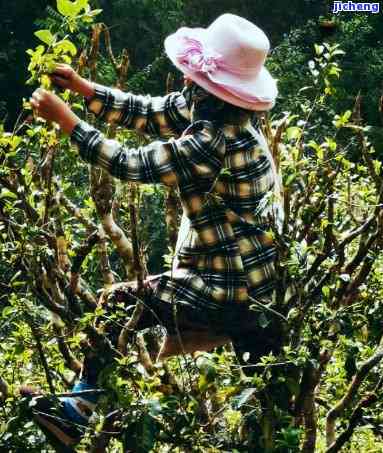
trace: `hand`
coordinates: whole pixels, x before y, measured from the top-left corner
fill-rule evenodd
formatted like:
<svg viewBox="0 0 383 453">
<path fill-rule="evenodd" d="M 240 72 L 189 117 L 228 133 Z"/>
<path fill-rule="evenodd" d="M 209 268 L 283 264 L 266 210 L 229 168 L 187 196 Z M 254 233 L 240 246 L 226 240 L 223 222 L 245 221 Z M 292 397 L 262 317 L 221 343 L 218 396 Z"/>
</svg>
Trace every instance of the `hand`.
<svg viewBox="0 0 383 453">
<path fill-rule="evenodd" d="M 70 91 L 75 91 L 81 77 L 76 72 L 73 68 L 68 65 L 64 64 L 58 64 L 55 68 L 54 72 L 50 74 L 50 78 L 54 84 L 62 88 L 72 90 Z"/>
<path fill-rule="evenodd" d="M 59 124 L 64 133 L 70 134 L 75 126 L 81 120 L 72 111 L 65 102 L 53 93 L 40 88 L 35 90 L 30 99 L 31 106 L 36 111 L 37 115 L 49 121 L 53 121 Z"/>
<path fill-rule="evenodd" d="M 53 72 L 50 76 L 53 84 L 62 88 L 71 90 L 72 91 L 81 94 L 86 97 L 91 97 L 94 93 L 94 88 L 92 83 L 82 78 L 73 68 L 68 65 L 64 64 L 58 64 Z"/>
</svg>

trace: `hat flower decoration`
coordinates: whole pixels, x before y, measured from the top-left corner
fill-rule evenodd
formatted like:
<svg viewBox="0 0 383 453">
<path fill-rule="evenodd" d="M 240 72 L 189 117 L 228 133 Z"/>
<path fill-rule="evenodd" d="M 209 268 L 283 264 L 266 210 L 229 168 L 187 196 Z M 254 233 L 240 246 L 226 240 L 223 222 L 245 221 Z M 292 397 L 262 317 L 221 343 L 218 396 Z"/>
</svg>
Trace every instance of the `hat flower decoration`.
<svg viewBox="0 0 383 453">
<path fill-rule="evenodd" d="M 210 73 L 214 72 L 218 68 L 219 60 L 222 56 L 209 47 L 204 47 L 202 43 L 198 40 L 185 37 L 184 39 L 185 43 L 185 47 L 183 51 L 176 56 L 180 64 L 184 64 L 188 66 L 191 70 L 198 71 L 206 73 Z"/>
</svg>

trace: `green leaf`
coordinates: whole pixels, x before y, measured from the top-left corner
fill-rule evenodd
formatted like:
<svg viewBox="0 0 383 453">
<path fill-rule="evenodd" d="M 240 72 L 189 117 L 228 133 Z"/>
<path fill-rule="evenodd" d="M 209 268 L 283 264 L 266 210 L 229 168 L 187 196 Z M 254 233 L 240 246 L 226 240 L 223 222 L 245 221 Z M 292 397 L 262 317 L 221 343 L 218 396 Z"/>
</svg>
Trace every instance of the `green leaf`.
<svg viewBox="0 0 383 453">
<path fill-rule="evenodd" d="M 296 173 L 292 173 L 294 174 L 289 175 L 285 181 L 284 184 L 286 187 L 290 185 L 295 179 L 296 177 Z"/>
<path fill-rule="evenodd" d="M 66 0 L 57 0 L 57 9 L 61 15 L 68 17 L 76 17 L 80 12 L 80 11 L 88 6 L 88 0 L 78 0 L 74 1 Z"/>
<path fill-rule="evenodd" d="M 291 127 L 286 130 L 286 135 L 288 140 L 293 140 L 298 138 L 301 134 L 301 129 L 298 127 Z"/>
<path fill-rule="evenodd" d="M 334 56 L 339 55 L 345 55 L 345 52 L 341 50 L 334 50 L 336 51 L 332 51 L 332 55 Z"/>
<path fill-rule="evenodd" d="M 51 32 L 47 29 L 42 29 L 44 30 L 39 30 L 34 33 L 36 37 L 49 46 L 53 43 L 55 39 Z"/>
<path fill-rule="evenodd" d="M 315 52 L 317 56 L 319 56 L 323 53 L 324 49 L 324 46 L 320 45 L 314 44 Z"/>
<path fill-rule="evenodd" d="M 258 319 L 258 322 L 261 328 L 263 328 L 263 329 L 267 327 L 269 323 L 269 321 L 265 315 L 264 313 L 261 313 Z"/>
<path fill-rule="evenodd" d="M 0 193 L 0 199 L 5 198 L 10 198 L 16 200 L 18 198 L 17 195 L 10 191 L 6 189 L 3 189 Z"/>
<path fill-rule="evenodd" d="M 328 286 L 324 286 L 322 289 L 322 294 L 326 297 L 324 298 L 328 298 L 330 295 L 330 288 Z"/>
<path fill-rule="evenodd" d="M 65 39 L 56 44 L 56 49 L 61 51 L 65 53 L 69 53 L 73 56 L 75 56 L 77 53 L 77 49 L 75 45 L 69 40 L 67 39 Z"/>
<path fill-rule="evenodd" d="M 10 316 L 14 313 L 16 312 L 16 311 L 15 307 L 11 306 L 7 306 L 2 310 L 1 314 L 3 318 L 6 318 Z"/>
<path fill-rule="evenodd" d="M 95 10 L 91 10 L 88 14 L 89 16 L 94 17 L 97 15 L 100 15 L 98 14 L 102 13 L 103 10 L 101 9 L 93 9 Z"/>
<path fill-rule="evenodd" d="M 143 414 L 138 420 L 134 422 L 125 430 L 123 442 L 125 450 L 133 451 L 137 453 L 146 453 L 152 450 L 155 444 L 159 429 L 157 421 L 148 414 Z"/>
</svg>

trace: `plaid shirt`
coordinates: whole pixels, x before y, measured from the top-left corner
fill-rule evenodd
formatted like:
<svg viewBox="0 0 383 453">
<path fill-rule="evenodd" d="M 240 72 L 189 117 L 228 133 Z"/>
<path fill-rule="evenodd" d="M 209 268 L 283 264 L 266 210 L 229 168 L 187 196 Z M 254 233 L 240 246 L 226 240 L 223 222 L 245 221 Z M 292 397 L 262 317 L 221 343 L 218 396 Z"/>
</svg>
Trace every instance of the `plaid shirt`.
<svg viewBox="0 0 383 453">
<path fill-rule="evenodd" d="M 160 183 L 177 188 L 184 212 L 184 217 L 181 230 L 187 228 L 180 240 L 176 263 L 171 272 L 162 274 L 156 296 L 165 301 L 187 303 L 197 308 L 209 307 L 218 309 L 225 303 L 248 303 L 248 295 L 257 298 L 271 294 L 274 282 L 274 263 L 276 252 L 271 235 L 267 230 L 266 217 L 271 208 L 267 200 L 275 185 L 275 179 L 266 142 L 260 132 L 249 123 L 245 126 L 229 125 L 217 127 L 210 121 L 192 121 L 183 94 L 178 92 L 162 97 L 139 96 L 96 85 L 95 96 L 87 102 L 88 108 L 101 120 L 162 138 L 145 146 L 134 148 L 127 148 L 117 141 L 106 139 L 101 132 L 83 121 L 76 126 L 72 134 L 72 141 L 78 146 L 81 157 L 91 164 L 101 167 L 118 179 L 143 183 Z"/>
</svg>

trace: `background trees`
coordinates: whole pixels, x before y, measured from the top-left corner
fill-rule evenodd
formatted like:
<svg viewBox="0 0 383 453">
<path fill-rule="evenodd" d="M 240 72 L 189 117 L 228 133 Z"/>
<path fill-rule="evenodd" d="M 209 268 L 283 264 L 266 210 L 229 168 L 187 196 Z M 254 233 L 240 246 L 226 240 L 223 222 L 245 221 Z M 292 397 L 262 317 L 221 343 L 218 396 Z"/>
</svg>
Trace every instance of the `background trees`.
<svg viewBox="0 0 383 453">
<path fill-rule="evenodd" d="M 279 357 L 263 357 L 252 379 L 244 376 L 229 346 L 210 353 L 171 359 L 165 366 L 153 367 L 147 352 L 157 337 L 138 337 L 136 347 L 104 373 L 103 386 L 108 391 L 79 451 L 100 451 L 109 443 L 109 451 L 259 451 L 272 452 L 309 451 L 381 451 L 382 268 L 382 185 L 379 143 L 381 50 L 373 45 L 381 39 L 376 17 L 359 16 L 325 25 L 321 3 L 305 2 L 302 10 L 277 2 L 271 18 L 265 2 L 224 2 L 221 7 L 254 20 L 256 11 L 276 42 L 268 65 L 280 82 L 281 99 L 271 116 L 262 118 L 263 129 L 284 178 L 284 195 L 287 213 L 282 236 L 274 233 L 280 249 L 279 283 L 275 301 L 270 307 L 259 307 L 259 328 L 264 330 L 276 315 L 285 324 L 284 351 Z M 118 281 L 136 277 L 139 262 L 144 272 L 157 273 L 170 264 L 177 213 L 173 195 L 160 187 L 121 186 L 99 170 L 89 170 L 53 125 L 35 121 L 26 106 L 18 122 L 15 114 L 8 116 L 7 129 L 1 133 L 0 212 L 1 256 L 0 381 L 1 403 L 0 449 L 13 452 L 50 450 L 40 432 L 27 419 L 27 401 L 19 400 L 18 387 L 23 383 L 34 384 L 53 394 L 67 391 L 79 370 L 83 333 L 94 334 L 104 348 L 103 339 L 93 328 L 94 317 L 103 315 L 95 306 L 101 290 Z M 214 2 L 205 2 L 203 14 L 199 3 L 170 0 L 139 2 L 92 2 L 92 8 L 102 7 L 108 28 L 93 23 L 102 17 L 87 9 L 87 0 L 72 4 L 58 1 L 59 11 L 29 8 L 31 15 L 39 16 L 40 39 L 28 55 L 28 64 L 17 63 L 18 69 L 28 67 L 32 85 L 49 83 L 45 74 L 54 61 L 72 61 L 86 76 L 137 91 L 165 92 L 169 66 L 161 53 L 162 38 L 183 23 L 207 25 L 218 13 Z M 104 129 L 106 133 L 134 145 L 145 139 L 127 131 Z M 19 60 L 28 46 L 20 41 L 3 53 Z M 64 93 L 64 99 L 85 116 L 83 101 Z M 10 9 L 20 17 L 27 7 L 19 2 Z M 112 36 L 113 56 L 108 46 L 108 30 Z M 104 432 L 117 431 L 112 440 Z M 19 113 L 16 101 L 7 101 Z M 127 47 L 131 63 L 122 53 Z M 113 414 L 104 421 L 102 414 Z M 289 33 L 290 23 L 297 27 Z"/>
</svg>

